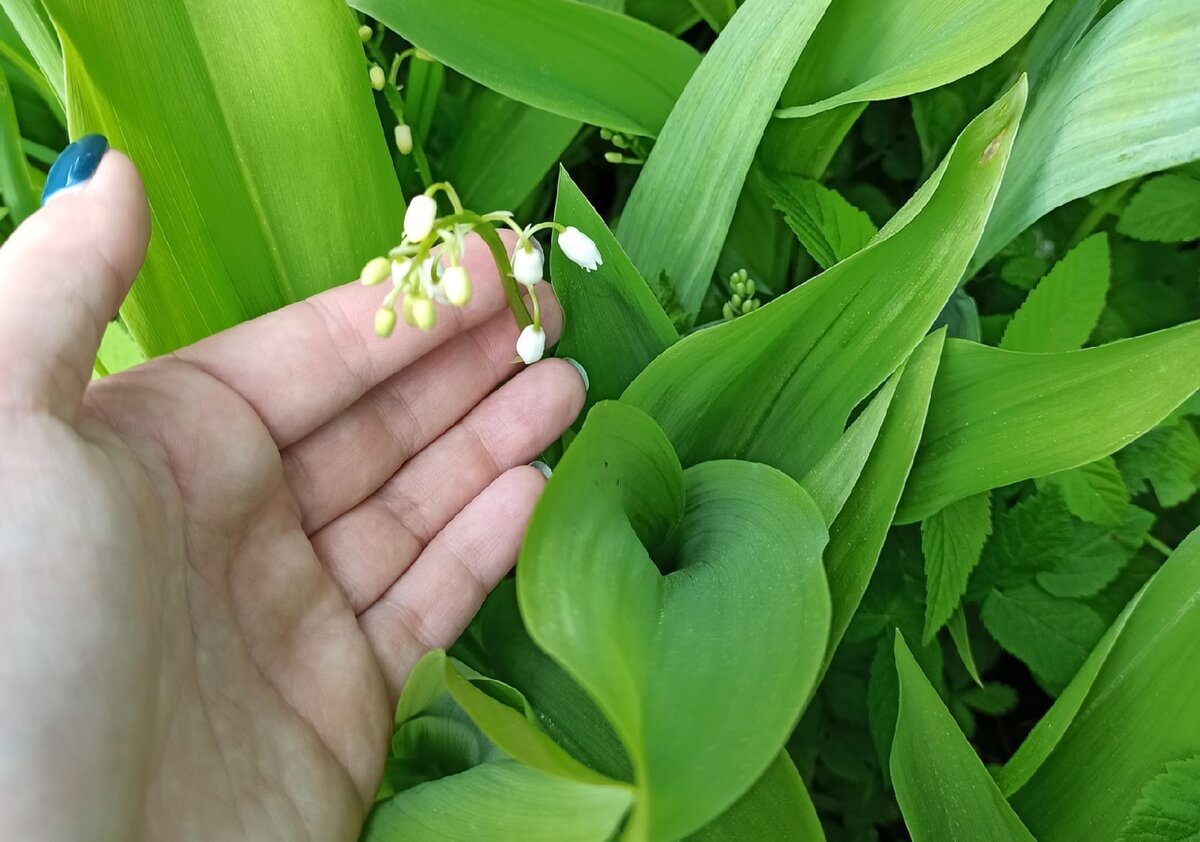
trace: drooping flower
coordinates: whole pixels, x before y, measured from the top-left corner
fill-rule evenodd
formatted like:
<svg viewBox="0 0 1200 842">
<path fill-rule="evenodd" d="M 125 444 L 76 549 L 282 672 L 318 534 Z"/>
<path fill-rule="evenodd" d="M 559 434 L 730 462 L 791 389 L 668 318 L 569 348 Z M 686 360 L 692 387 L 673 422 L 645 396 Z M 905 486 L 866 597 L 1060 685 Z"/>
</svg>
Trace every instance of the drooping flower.
<svg viewBox="0 0 1200 842">
<path fill-rule="evenodd" d="M 470 278 L 464 267 L 457 265 L 448 268 L 443 274 L 441 284 L 442 291 L 450 304 L 460 307 L 465 306 L 469 301 L 472 295 L 472 287 Z"/>
<path fill-rule="evenodd" d="M 391 261 L 384 257 L 377 257 L 368 262 L 364 267 L 360 275 L 360 282 L 365 286 L 375 286 L 381 283 L 388 278 L 391 272 Z"/>
<path fill-rule="evenodd" d="M 536 240 L 529 238 L 516 246 L 511 259 L 513 271 L 513 277 L 520 283 L 526 286 L 531 287 L 542 281 L 544 269 L 544 258 L 541 247 Z"/>
<path fill-rule="evenodd" d="M 516 352 L 525 364 L 530 365 L 540 360 L 544 354 L 546 342 L 545 332 L 539 327 L 531 325 L 524 327 L 516 343 Z"/>
<path fill-rule="evenodd" d="M 394 310 L 389 307 L 377 309 L 374 328 L 377 335 L 382 338 L 386 338 L 392 334 L 396 324 L 396 314 Z"/>
<path fill-rule="evenodd" d="M 432 299 L 421 297 L 412 298 L 412 315 L 417 327 L 424 331 L 432 330 L 436 323 L 436 305 Z"/>
<path fill-rule="evenodd" d="M 432 197 L 422 194 L 418 194 L 412 198 L 406 211 L 404 222 L 404 235 L 410 242 L 417 243 L 424 241 L 432 231 L 437 215 L 437 203 Z"/>
<path fill-rule="evenodd" d="M 413 136 L 411 127 L 405 123 L 399 123 L 395 129 L 395 141 L 397 149 L 401 155 L 410 155 L 413 149 Z"/>
<path fill-rule="evenodd" d="M 571 225 L 565 229 L 558 237 L 558 247 L 567 258 L 589 272 L 593 271 L 603 264 L 603 258 L 593 240 Z"/>
</svg>

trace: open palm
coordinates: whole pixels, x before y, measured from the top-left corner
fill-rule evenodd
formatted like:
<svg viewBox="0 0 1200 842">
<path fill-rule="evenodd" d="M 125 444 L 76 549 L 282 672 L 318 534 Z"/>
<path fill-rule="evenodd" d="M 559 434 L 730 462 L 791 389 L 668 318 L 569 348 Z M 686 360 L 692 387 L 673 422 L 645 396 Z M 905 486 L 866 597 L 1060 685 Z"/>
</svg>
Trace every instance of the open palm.
<svg viewBox="0 0 1200 842">
<path fill-rule="evenodd" d="M 85 190 L 55 200 L 21 227 L 0 252 L 0 722 L 0 837 L 49 839 L 354 839 L 381 777 L 394 703 L 410 668 L 426 649 L 452 643 L 493 584 L 509 569 L 544 478 L 527 464 L 572 421 L 582 405 L 585 386 L 570 364 L 550 359 L 521 372 L 512 362 L 516 331 L 483 248 L 467 256 L 478 294 L 464 311 L 444 312 L 438 329 L 379 342 L 369 331 L 378 296 L 355 285 L 338 288 L 117 376 L 89 384 L 91 358 L 141 262 L 149 232 L 145 200 L 133 165 L 111 152 Z M 541 293 L 552 335 L 560 320 L 549 291 Z"/>
</svg>

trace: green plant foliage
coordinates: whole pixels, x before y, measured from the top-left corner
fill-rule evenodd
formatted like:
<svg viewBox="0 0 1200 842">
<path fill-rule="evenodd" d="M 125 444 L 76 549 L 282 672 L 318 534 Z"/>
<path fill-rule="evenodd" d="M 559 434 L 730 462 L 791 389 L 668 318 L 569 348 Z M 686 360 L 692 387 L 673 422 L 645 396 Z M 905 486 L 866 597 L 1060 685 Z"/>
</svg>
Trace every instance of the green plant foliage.
<svg viewBox="0 0 1200 842">
<path fill-rule="evenodd" d="M 922 521 L 922 548 L 925 559 L 927 583 L 927 608 L 923 641 L 927 644 L 941 627 L 950 619 L 966 590 L 968 578 L 978 563 L 984 546 L 993 529 L 990 494 L 982 493 L 958 501 Z"/>
<path fill-rule="evenodd" d="M 1200 239 L 1200 179 L 1178 174 L 1167 174 L 1150 179 L 1141 187 L 1121 213 L 1117 231 L 1136 240 L 1170 243 Z"/>
<path fill-rule="evenodd" d="M 792 67 L 827 6 L 829 0 L 804 0 L 794 3 L 778 3 L 773 0 L 748 0 L 722 33 L 683 92 L 631 194 L 616 233 L 642 275 L 650 280 L 665 276 L 687 315 L 697 313 L 720 253 L 721 240 L 729 226 L 760 139 Z M 697 171 L 722 173 L 722 179 L 707 180 L 687 177 Z M 752 64 L 743 59 L 750 53 L 757 58 Z"/>
<path fill-rule="evenodd" d="M 1050 352 L 1076 350 L 1084 346 L 1094 329 L 1104 308 L 1109 285 L 1109 251 L 1105 234 L 1095 234 L 1066 255 L 1045 278 L 1038 282 L 1007 325 L 999 346 L 1008 350 L 1034 352 Z"/>
<path fill-rule="evenodd" d="M 825 836 L 815 808 L 789 755 L 784 751 L 747 793 L 728 810 L 701 830 L 687 837 L 690 842 L 741 842 L 746 839 L 795 839 L 807 842 L 824 842 Z"/>
<path fill-rule="evenodd" d="M 507 97 L 571 119 L 634 134 L 656 136 L 700 59 L 694 49 L 650 26 L 607 10 L 567 0 L 523 0 L 519 9 L 476 0 L 355 0 L 350 5 L 382 22 L 446 65 Z"/>
<path fill-rule="evenodd" d="M 732 462 L 707 463 L 683 472 L 666 438 L 646 415 L 621 403 L 599 403 L 553 476 L 531 524 L 518 569 L 518 589 L 523 616 L 532 638 L 586 688 L 613 723 L 633 762 L 638 793 L 628 833 L 634 838 L 677 838 L 700 828 L 737 800 L 769 766 L 812 690 L 828 633 L 829 597 L 819 557 L 828 537 L 819 510 L 798 484 L 766 466 Z M 691 749 L 700 740 L 715 748 L 699 757 Z"/>
<path fill-rule="evenodd" d="M 834 0 L 813 38 L 813 49 L 806 51 L 797 65 L 788 96 L 804 101 L 780 111 L 782 117 L 807 117 L 851 103 L 900 97 L 942 85 L 969 74 L 994 60 L 1024 36 L 1049 4 L 1049 0 L 1016 0 L 1002 4 L 957 0 Z"/>
<path fill-rule="evenodd" d="M 1098 22 L 1061 60 L 1037 92 L 1013 152 L 1014 166 L 1009 170 L 979 250 L 978 261 L 989 258 L 1036 219 L 1071 200 L 1141 175 L 1200 158 L 1200 94 L 1187 70 L 1200 62 L 1200 19 L 1191 0 L 1124 0 Z"/>
<path fill-rule="evenodd" d="M 1200 589 L 1200 533 L 1191 534 L 1156 573 L 1118 633 L 1069 725 L 1029 779 L 1010 796 L 1014 806 L 1036 836 L 1043 840 L 1116 839 L 1136 805 L 1144 785 L 1163 771 L 1168 762 L 1200 753 L 1200 718 L 1195 716 L 1194 700 L 1200 689 L 1200 668 L 1194 643 L 1200 631 L 1200 606 L 1194 596 Z"/>
<path fill-rule="evenodd" d="M 42 77 L 40 81 L 51 92 L 60 111 L 66 102 L 66 80 L 63 61 L 63 53 L 52 23 L 47 15 L 43 0 L 1 0 L 0 5 L 6 17 L 19 35 L 25 49 L 36 63 Z"/>
<path fill-rule="evenodd" d="M 645 366 L 678 340 L 678 335 L 670 320 L 612 234 L 564 169 L 560 172 L 555 220 L 561 224 L 575 226 L 596 241 L 605 258 L 604 265 L 589 274 L 569 260 L 556 248 L 551 253 L 552 276 L 556 293 L 568 317 L 558 354 L 578 360 L 589 373 L 588 408 L 599 401 L 618 398 Z"/>
<path fill-rule="evenodd" d="M 1200 757 L 1194 756 L 1186 760 L 1168 763 L 1165 770 L 1147 784 L 1118 838 L 1120 842 L 1170 842 L 1200 837 Z"/>
<path fill-rule="evenodd" d="M 98 130 L 137 161 L 153 208 L 154 234 L 142 277 L 121 311 L 133 336 L 151 355 L 165 352 L 358 275 L 364 256 L 388 249 L 403 209 L 373 112 L 353 25 L 337 0 L 315 0 L 290 13 L 287 27 L 275 26 L 277 6 L 264 0 L 198 6 L 191 0 L 138 0 L 104 8 L 77 0 L 50 0 L 47 5 L 66 41 L 71 126 L 75 135 Z M 293 81 L 279 70 L 292 65 L 296 55 L 310 56 L 306 74 L 329 82 L 307 86 L 304 98 L 297 98 Z M 178 278 L 188 277 L 188 296 L 178 295 Z"/>
<path fill-rule="evenodd" d="M 1084 521 L 1109 526 L 1120 524 L 1127 513 L 1130 503 L 1130 494 L 1123 478 L 1113 459 L 1106 457 L 1075 469 L 1049 475 L 1039 480 L 1039 484 L 1055 485 L 1062 495 L 1071 514 Z"/>
<path fill-rule="evenodd" d="M 941 168 L 914 199 L 889 223 L 871 246 L 759 310 L 729 323 L 689 335 L 660 356 L 631 384 L 623 399 L 645 409 L 665 429 L 685 465 L 715 458 L 742 458 L 771 464 L 799 479 L 842 434 L 850 412 L 908 356 L 925 334 L 956 285 L 988 212 L 1023 105 L 1024 85 L 1020 84 L 969 126 Z"/>
<path fill-rule="evenodd" d="M 815 181 L 778 173 L 763 180 L 768 194 L 806 250 L 821 267 L 827 269 L 864 248 L 879 231 L 867 215 L 850 204 L 839 194 Z"/>
<path fill-rule="evenodd" d="M 1148 335 L 1095 348 L 1055 354 L 1022 354 L 955 340 L 948 342 L 924 440 L 897 519 L 902 523 L 915 521 L 962 497 L 1017 481 L 1083 465 L 1114 452 L 1155 425 L 1200 387 L 1200 321 Z M 1143 396 L 1137 403 L 1127 403 L 1123 398 L 1133 392 Z"/>
<path fill-rule="evenodd" d="M 939 842 L 956 839 L 996 842 L 1033 842 L 1034 838 L 1005 799 L 981 761 L 975 754 L 900 636 L 895 645 L 896 666 L 900 677 L 900 704 L 891 756 L 891 772 L 905 820 L 914 842 Z"/>
</svg>

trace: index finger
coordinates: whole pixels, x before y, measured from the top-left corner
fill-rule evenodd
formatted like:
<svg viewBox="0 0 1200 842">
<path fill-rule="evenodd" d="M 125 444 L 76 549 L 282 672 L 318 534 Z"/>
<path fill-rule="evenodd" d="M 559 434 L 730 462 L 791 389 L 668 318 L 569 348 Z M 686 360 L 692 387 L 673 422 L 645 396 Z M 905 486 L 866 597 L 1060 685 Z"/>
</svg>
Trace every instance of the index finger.
<svg viewBox="0 0 1200 842">
<path fill-rule="evenodd" d="M 373 330 L 374 316 L 385 294 L 380 288 L 364 288 L 357 280 L 222 332 L 176 352 L 174 357 L 202 370 L 239 393 L 256 411 L 281 449 L 297 441 L 345 409 L 377 385 L 454 336 L 484 322 L 505 306 L 504 294 L 491 253 L 477 236 L 469 237 L 462 262 L 473 280 L 474 295 L 465 308 L 439 306 L 437 326 L 429 333 L 401 325 L 389 340 L 378 339 Z"/>
</svg>

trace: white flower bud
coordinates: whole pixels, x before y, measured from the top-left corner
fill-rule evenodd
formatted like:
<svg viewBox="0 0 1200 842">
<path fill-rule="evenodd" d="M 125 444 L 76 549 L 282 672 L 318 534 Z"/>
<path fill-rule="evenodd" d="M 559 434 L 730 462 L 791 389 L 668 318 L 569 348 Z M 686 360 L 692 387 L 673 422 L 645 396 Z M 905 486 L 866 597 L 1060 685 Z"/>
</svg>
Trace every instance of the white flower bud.
<svg viewBox="0 0 1200 842">
<path fill-rule="evenodd" d="M 382 91 L 386 83 L 386 76 L 385 72 L 381 66 L 377 64 L 372 64 L 369 71 L 369 77 L 372 88 L 377 91 Z"/>
<path fill-rule="evenodd" d="M 410 155 L 413 149 L 413 137 L 411 127 L 405 123 L 401 123 L 395 127 L 395 141 L 397 149 L 401 155 Z"/>
<path fill-rule="evenodd" d="M 452 305 L 459 307 L 465 306 L 472 297 L 472 285 L 468 274 L 463 266 L 452 266 L 446 270 L 442 277 L 441 286 L 445 296 Z"/>
<path fill-rule="evenodd" d="M 546 335 L 542 329 L 529 325 L 523 329 L 516 344 L 516 352 L 526 365 L 530 365 L 540 360 L 544 354 L 546 341 Z"/>
<path fill-rule="evenodd" d="M 370 41 L 374 35 L 374 31 L 369 25 L 361 25 L 358 30 L 358 36 L 361 42 L 366 43 Z"/>
<path fill-rule="evenodd" d="M 544 259 L 540 244 L 535 240 L 530 239 L 525 244 L 519 243 L 513 253 L 512 260 L 513 276 L 519 283 L 531 287 L 543 280 Z"/>
<path fill-rule="evenodd" d="M 589 272 L 593 271 L 603 264 L 603 258 L 594 242 L 575 227 L 567 227 L 558 237 L 558 247 L 570 260 Z"/>
<path fill-rule="evenodd" d="M 437 215 L 437 203 L 432 197 L 422 194 L 413 197 L 406 211 L 404 222 L 404 235 L 410 242 L 417 243 L 424 241 L 432 231 Z"/>
<path fill-rule="evenodd" d="M 391 335 L 395 327 L 397 318 L 394 310 L 390 308 L 381 308 L 376 313 L 374 326 L 376 334 L 382 338 L 386 338 Z"/>
<path fill-rule="evenodd" d="M 375 286 L 381 283 L 388 278 L 391 271 L 391 261 L 383 257 L 377 257 L 366 264 L 362 270 L 360 277 L 360 282 L 365 286 Z"/>
</svg>

